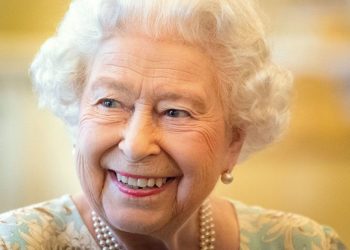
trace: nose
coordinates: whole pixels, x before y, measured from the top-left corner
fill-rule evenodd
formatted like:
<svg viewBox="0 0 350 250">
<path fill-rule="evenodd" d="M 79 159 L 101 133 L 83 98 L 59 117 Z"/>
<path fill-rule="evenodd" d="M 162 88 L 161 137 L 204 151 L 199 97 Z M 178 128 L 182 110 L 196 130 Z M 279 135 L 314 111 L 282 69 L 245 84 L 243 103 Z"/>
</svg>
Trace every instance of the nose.
<svg viewBox="0 0 350 250">
<path fill-rule="evenodd" d="M 142 160 L 148 156 L 155 155 L 159 154 L 160 150 L 158 143 L 157 137 L 158 137 L 155 125 L 151 114 L 146 113 L 141 111 L 134 110 L 130 118 L 126 127 L 123 132 L 122 139 L 119 144 L 119 147 L 126 157 L 130 161 L 134 162 Z"/>
</svg>

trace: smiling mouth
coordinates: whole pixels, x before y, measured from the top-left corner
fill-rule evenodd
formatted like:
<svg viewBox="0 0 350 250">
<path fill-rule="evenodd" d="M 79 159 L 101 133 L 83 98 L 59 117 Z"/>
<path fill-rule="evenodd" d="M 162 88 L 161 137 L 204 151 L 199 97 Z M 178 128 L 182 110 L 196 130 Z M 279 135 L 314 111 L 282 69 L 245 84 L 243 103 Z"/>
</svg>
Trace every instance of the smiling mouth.
<svg viewBox="0 0 350 250">
<path fill-rule="evenodd" d="M 139 177 L 130 176 L 122 174 L 118 172 L 118 173 L 112 170 L 108 170 L 108 172 L 114 176 L 114 177 L 118 182 L 120 184 L 131 189 L 142 190 L 147 190 L 151 189 L 160 188 L 164 185 L 168 184 L 169 183 L 176 178 L 174 177 L 159 177 L 155 178 Z"/>
</svg>

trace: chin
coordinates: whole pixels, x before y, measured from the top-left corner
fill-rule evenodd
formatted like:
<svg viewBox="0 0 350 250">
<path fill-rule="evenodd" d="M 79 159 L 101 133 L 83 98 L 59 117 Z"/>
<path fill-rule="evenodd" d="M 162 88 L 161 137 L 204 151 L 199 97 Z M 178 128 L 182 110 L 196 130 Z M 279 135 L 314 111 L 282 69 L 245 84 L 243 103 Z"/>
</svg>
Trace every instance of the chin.
<svg viewBox="0 0 350 250">
<path fill-rule="evenodd" d="M 165 214 L 161 211 L 157 212 L 158 211 L 144 210 L 132 208 L 118 208 L 118 212 L 111 210 L 106 207 L 105 211 L 108 221 L 115 229 L 130 233 L 141 234 L 145 234 L 150 235 L 158 231 L 162 230 L 165 226 L 169 224 L 170 218 L 169 214 Z"/>
</svg>

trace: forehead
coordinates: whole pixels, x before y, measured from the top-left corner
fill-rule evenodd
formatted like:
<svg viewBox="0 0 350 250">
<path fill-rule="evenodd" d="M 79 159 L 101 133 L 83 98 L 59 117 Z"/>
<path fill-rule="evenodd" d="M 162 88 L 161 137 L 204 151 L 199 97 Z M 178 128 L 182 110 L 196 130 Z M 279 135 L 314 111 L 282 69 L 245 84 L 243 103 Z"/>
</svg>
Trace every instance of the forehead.
<svg viewBox="0 0 350 250">
<path fill-rule="evenodd" d="M 179 83 L 184 82 L 196 82 L 200 81 L 209 84 L 214 84 L 214 68 L 209 57 L 199 48 L 178 42 L 166 41 L 155 41 L 145 37 L 139 36 L 128 36 L 124 35 L 121 37 L 114 36 L 107 40 L 102 42 L 92 64 L 91 73 L 92 78 L 102 75 L 106 75 L 117 77 L 126 77 L 132 75 L 147 78 L 169 79 Z"/>
</svg>

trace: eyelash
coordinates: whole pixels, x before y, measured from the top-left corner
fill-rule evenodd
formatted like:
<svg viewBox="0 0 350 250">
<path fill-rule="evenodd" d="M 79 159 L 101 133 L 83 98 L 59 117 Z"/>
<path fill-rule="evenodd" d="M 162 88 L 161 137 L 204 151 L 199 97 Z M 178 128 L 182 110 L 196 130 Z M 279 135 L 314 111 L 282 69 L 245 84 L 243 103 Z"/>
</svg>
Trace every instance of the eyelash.
<svg viewBox="0 0 350 250">
<path fill-rule="evenodd" d="M 179 109 L 173 108 L 172 108 L 164 111 L 163 114 L 170 118 L 184 118 L 191 117 L 191 114 L 187 111 Z M 122 104 L 116 100 L 115 99 L 107 98 L 103 98 L 99 103 L 99 105 L 101 105 L 105 108 L 109 109 L 114 108 L 118 108 L 122 107 Z M 114 103 L 114 107 L 113 105 Z"/>
<path fill-rule="evenodd" d="M 190 113 L 184 110 L 176 109 L 169 109 L 165 111 L 164 114 L 171 118 L 183 118 L 192 116 L 190 114 Z M 180 115 L 178 114 L 181 113 Z M 177 114 L 179 115 L 176 115 Z"/>
<path fill-rule="evenodd" d="M 99 102 L 99 105 L 101 105 L 105 108 L 114 108 L 121 107 L 120 101 L 119 103 L 117 100 L 108 98 L 105 98 L 103 99 Z M 112 105 L 114 104 L 115 106 Z M 110 104 L 107 104 L 108 103 Z"/>
</svg>

